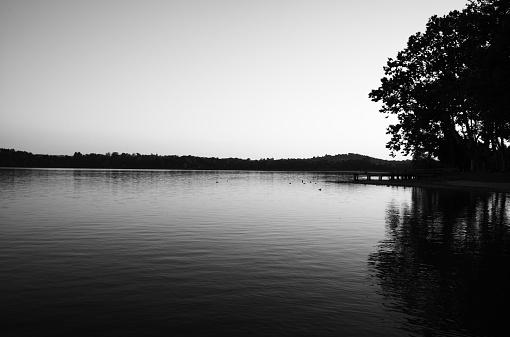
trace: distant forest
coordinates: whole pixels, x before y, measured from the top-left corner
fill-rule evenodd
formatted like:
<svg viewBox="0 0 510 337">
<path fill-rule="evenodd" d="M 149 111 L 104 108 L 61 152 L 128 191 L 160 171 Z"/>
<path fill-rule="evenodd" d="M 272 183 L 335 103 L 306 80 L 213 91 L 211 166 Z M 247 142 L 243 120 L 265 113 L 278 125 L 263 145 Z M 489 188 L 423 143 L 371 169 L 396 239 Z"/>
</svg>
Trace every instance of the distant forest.
<svg viewBox="0 0 510 337">
<path fill-rule="evenodd" d="M 0 148 L 0 167 L 61 168 L 97 168 L 120 169 L 174 169 L 197 170 L 256 170 L 279 171 L 338 171 L 361 170 L 381 170 L 404 169 L 412 166 L 429 167 L 434 167 L 434 161 L 426 164 L 408 161 L 389 161 L 352 153 L 335 155 L 328 155 L 305 159 L 276 159 L 270 158 L 254 160 L 250 159 L 205 157 L 166 155 L 150 154 L 151 155 L 121 153 L 115 152 L 104 154 L 98 154 L 94 153 L 84 154 L 77 152 L 72 156 L 64 155 L 33 154 L 29 152 Z"/>
</svg>

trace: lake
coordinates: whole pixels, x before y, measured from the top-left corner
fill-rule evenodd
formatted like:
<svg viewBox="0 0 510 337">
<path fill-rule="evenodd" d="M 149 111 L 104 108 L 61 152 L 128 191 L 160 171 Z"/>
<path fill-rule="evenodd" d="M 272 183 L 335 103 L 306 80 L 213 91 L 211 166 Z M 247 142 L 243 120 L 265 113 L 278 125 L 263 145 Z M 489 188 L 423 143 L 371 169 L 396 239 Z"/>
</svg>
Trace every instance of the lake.
<svg viewBox="0 0 510 337">
<path fill-rule="evenodd" d="M 411 188 L 337 183 L 348 178 L 333 172 L 184 171 L 156 170 L 4 169 L 0 169 L 0 309 L 2 313 L 2 336 L 152 336 L 156 335 L 383 336 L 499 336 L 506 332 L 510 299 L 510 234 L 508 201 L 505 193 L 476 192 L 464 190 Z"/>
</svg>

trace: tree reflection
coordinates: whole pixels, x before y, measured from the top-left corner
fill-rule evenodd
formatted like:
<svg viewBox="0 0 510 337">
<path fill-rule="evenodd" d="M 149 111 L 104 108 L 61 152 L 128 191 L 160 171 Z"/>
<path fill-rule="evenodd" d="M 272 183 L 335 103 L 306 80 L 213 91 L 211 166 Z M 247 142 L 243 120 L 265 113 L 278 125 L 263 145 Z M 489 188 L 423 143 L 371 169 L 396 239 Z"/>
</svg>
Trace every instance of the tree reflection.
<svg viewBox="0 0 510 337">
<path fill-rule="evenodd" d="M 405 330 L 422 335 L 436 335 L 440 333 L 459 333 L 463 335 L 502 335 L 510 298 L 510 235 L 507 200 L 505 193 L 480 193 L 454 189 L 434 190 L 415 188 L 412 193 L 411 204 L 398 205 L 394 202 L 389 204 L 386 211 L 387 238 L 379 244 L 377 251 L 369 256 L 369 267 L 381 289 L 385 305 L 389 310 L 396 311 L 406 317 L 402 323 Z"/>
</svg>

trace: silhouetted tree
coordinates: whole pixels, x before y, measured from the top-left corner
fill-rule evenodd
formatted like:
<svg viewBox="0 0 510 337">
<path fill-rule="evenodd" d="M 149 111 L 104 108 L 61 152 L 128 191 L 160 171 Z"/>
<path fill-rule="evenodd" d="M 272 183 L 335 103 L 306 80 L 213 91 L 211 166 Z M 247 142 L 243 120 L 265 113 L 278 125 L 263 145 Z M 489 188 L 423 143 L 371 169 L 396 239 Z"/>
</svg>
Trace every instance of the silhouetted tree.
<svg viewBox="0 0 510 337">
<path fill-rule="evenodd" d="M 468 162 L 471 170 L 484 170 L 496 150 L 503 156 L 510 136 L 509 95 L 509 64 L 510 50 L 508 1 L 488 0 L 472 0 L 464 11 L 453 11 L 443 17 L 432 16 L 429 20 L 424 33 L 417 33 L 409 38 L 406 49 L 398 53 L 396 59 L 389 59 L 384 69 L 386 75 L 381 81 L 381 86 L 368 94 L 372 100 L 384 104 L 379 112 L 397 115 L 398 123 L 388 126 L 387 133 L 392 136 L 387 145 L 393 155 L 398 152 L 419 157 L 434 157 L 449 165 L 464 168 Z M 500 159 L 500 169 L 504 168 L 504 160 Z"/>
</svg>

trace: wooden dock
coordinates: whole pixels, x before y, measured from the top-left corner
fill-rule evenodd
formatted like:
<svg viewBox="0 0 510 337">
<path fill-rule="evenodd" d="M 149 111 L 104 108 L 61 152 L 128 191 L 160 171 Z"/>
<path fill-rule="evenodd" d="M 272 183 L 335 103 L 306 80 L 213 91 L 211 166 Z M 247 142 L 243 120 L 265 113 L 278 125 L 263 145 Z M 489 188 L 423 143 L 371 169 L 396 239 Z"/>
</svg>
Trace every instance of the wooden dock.
<svg viewBox="0 0 510 337">
<path fill-rule="evenodd" d="M 390 180 L 403 180 L 416 179 L 421 177 L 425 177 L 436 176 L 444 173 L 448 170 L 444 169 L 410 169 L 408 170 L 398 170 L 381 172 L 379 171 L 361 171 L 351 172 L 353 175 L 353 180 L 358 180 L 363 179 L 364 176 L 366 180 L 372 180 L 372 177 L 382 181 L 385 176 Z"/>
</svg>

